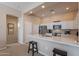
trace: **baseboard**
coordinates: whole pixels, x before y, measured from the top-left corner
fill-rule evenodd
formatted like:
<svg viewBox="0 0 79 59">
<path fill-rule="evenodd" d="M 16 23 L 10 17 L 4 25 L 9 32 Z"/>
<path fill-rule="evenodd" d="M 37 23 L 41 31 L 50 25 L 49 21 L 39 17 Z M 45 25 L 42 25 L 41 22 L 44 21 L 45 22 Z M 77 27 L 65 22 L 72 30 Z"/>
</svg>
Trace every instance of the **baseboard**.
<svg viewBox="0 0 79 59">
<path fill-rule="evenodd" d="M 2 47 L 4 48 L 0 48 L 0 50 L 3 50 L 7 48 L 8 47 Z"/>
<path fill-rule="evenodd" d="M 22 42 L 17 42 L 20 44 L 25 44 Z"/>
<path fill-rule="evenodd" d="M 19 43 L 14 43 L 10 44 L 5 45 L 7 46 L 12 46 L 17 44 Z"/>
<path fill-rule="evenodd" d="M 39 53 L 45 56 L 50 56 L 45 53 L 41 51 L 38 51 Z"/>
</svg>

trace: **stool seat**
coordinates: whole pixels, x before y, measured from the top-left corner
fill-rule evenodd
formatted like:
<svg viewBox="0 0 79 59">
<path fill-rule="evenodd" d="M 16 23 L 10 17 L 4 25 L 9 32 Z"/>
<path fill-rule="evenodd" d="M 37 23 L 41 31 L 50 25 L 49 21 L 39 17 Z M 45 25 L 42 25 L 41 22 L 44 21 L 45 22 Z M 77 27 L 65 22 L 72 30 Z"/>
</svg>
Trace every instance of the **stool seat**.
<svg viewBox="0 0 79 59">
<path fill-rule="evenodd" d="M 32 56 L 34 56 L 34 53 L 37 52 L 38 54 L 38 50 L 37 43 L 38 42 L 32 41 L 29 42 L 28 52 L 28 54 L 31 49 L 32 53 Z M 32 48 L 30 47 L 32 44 Z"/>
<path fill-rule="evenodd" d="M 28 42 L 31 44 L 37 44 L 37 42 L 33 41 Z"/>
<path fill-rule="evenodd" d="M 67 52 L 65 51 L 60 50 L 56 48 L 54 48 L 53 52 L 53 56 L 56 56 L 56 54 L 63 56 L 67 56 Z"/>
</svg>

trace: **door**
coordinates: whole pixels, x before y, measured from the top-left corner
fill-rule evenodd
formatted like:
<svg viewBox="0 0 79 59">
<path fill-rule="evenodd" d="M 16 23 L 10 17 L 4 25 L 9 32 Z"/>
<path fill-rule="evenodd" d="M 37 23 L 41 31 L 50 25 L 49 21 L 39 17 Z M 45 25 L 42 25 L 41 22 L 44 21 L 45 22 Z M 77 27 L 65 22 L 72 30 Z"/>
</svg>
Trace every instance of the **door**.
<svg viewBox="0 0 79 59">
<path fill-rule="evenodd" d="M 17 43 L 18 41 L 18 18 L 13 16 L 7 15 L 7 42 L 8 44 Z"/>
</svg>

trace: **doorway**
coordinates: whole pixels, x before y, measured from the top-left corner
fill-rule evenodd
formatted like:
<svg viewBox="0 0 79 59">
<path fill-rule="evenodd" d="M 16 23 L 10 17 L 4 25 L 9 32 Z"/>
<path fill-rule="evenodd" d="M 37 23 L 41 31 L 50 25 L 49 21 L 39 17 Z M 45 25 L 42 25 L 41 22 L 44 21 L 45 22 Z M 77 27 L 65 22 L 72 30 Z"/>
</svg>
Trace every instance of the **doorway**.
<svg viewBox="0 0 79 59">
<path fill-rule="evenodd" d="M 7 20 L 7 24 L 6 22 L 7 26 L 7 44 L 17 43 L 18 41 L 18 17 L 9 15 L 6 16 Z"/>
</svg>

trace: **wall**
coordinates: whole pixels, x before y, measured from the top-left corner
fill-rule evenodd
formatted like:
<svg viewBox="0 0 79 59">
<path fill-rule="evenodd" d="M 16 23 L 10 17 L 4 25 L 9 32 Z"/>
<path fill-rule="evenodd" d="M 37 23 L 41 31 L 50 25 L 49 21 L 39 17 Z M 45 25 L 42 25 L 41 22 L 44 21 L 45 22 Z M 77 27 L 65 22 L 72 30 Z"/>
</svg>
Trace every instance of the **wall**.
<svg viewBox="0 0 79 59">
<path fill-rule="evenodd" d="M 6 16 L 7 14 L 12 15 L 18 17 L 22 16 L 21 15 L 20 11 L 18 11 L 14 9 L 8 7 L 0 4 L 0 29 L 1 27 L 0 32 L 0 48 L 1 48 L 5 47 L 6 43 L 6 36 L 7 38 L 6 34 L 7 36 L 6 31 L 6 27 L 7 29 L 6 24 Z"/>
<path fill-rule="evenodd" d="M 30 16 L 24 15 L 24 43 L 27 43 L 29 39 L 28 40 L 28 35 L 31 34 L 32 34 L 32 18 Z"/>
<path fill-rule="evenodd" d="M 41 18 L 37 17 L 32 17 L 32 28 L 33 26 L 32 30 L 32 34 L 38 34 L 39 30 L 39 25 L 41 24 L 42 20 Z"/>
</svg>

